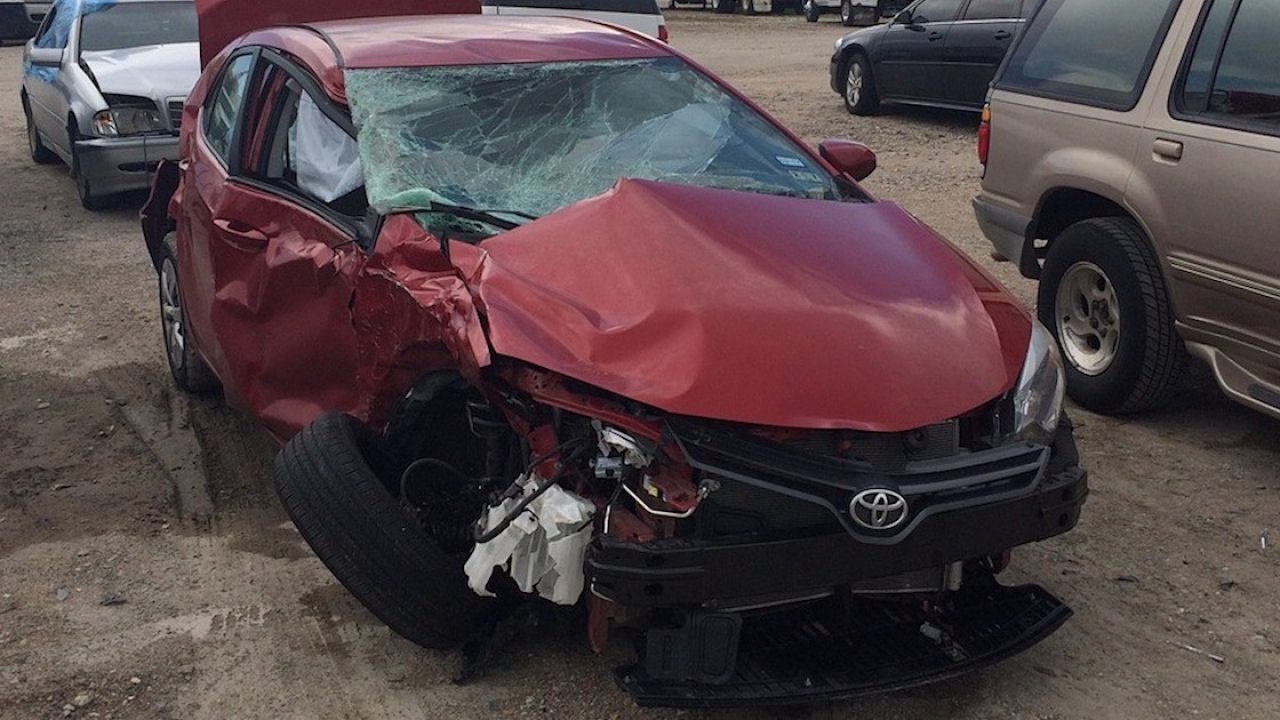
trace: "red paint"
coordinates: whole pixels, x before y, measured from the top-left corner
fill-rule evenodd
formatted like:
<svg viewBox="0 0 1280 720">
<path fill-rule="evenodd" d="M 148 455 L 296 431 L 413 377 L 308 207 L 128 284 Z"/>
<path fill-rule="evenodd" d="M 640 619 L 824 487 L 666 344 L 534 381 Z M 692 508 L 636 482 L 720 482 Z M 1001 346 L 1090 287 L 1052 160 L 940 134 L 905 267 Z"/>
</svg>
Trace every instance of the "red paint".
<svg viewBox="0 0 1280 720">
<path fill-rule="evenodd" d="M 468 14 L 480 14 L 480 0 L 364 0 L 360 2 L 337 2 L 321 0 L 196 0 L 202 65 L 207 65 L 219 52 L 236 38 L 249 31 L 264 27 L 346 19 L 356 17 L 365 18 L 449 13 Z"/>
<path fill-rule="evenodd" d="M 765 425 L 893 431 L 913 428 L 962 414 L 1010 389 L 1019 372 L 1029 336 L 1029 320 L 1013 298 L 955 248 L 894 204 L 824 202 L 624 180 L 613 190 L 486 241 L 474 291 L 483 304 L 493 350 L 669 412 Z"/>
<path fill-rule="evenodd" d="M 901 430 L 964 414 L 1009 390 L 1021 366 L 1031 326 L 1025 312 L 995 281 L 951 245 L 893 204 L 814 201 L 623 180 L 614 189 L 475 246 L 452 242 L 450 256 L 407 215 L 387 218 L 371 254 L 360 251 L 338 227 L 268 193 L 231 181 L 198 137 L 198 112 L 229 48 L 212 61 L 190 96 L 183 125 L 182 154 L 188 163 L 168 208 L 179 223 L 180 265 L 189 329 L 232 399 L 260 418 L 277 438 L 288 438 L 325 409 L 345 411 L 376 425 L 383 423 L 407 388 L 426 372 L 452 368 L 486 391 L 497 380 L 523 390 L 537 401 L 602 419 L 643 437 L 660 439 L 660 420 L 638 417 L 620 402 L 567 387 L 566 377 L 665 412 L 784 427 Z M 348 21 L 317 26 L 257 29 L 239 42 L 277 47 L 314 74 L 332 100 L 346 102 L 336 47 L 348 63 L 416 65 L 681 55 L 658 41 L 571 19 L 470 17 Z"/>
</svg>

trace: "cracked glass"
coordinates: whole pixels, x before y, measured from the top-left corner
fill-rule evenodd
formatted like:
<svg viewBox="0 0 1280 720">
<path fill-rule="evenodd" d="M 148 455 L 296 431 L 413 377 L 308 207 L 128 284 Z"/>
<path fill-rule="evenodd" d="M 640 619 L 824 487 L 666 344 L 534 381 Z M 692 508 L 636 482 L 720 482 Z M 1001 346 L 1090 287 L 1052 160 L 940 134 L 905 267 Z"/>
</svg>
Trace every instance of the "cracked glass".
<svg viewBox="0 0 1280 720">
<path fill-rule="evenodd" d="M 372 207 L 382 212 L 427 210 L 435 203 L 489 211 L 515 224 L 604 192 L 624 177 L 800 197 L 834 199 L 840 196 L 834 179 L 784 134 L 730 94 L 676 58 L 587 62 L 348 70 L 346 80 Z M 430 231 L 439 223 L 475 230 L 476 223 L 433 211 L 417 215 Z"/>
</svg>

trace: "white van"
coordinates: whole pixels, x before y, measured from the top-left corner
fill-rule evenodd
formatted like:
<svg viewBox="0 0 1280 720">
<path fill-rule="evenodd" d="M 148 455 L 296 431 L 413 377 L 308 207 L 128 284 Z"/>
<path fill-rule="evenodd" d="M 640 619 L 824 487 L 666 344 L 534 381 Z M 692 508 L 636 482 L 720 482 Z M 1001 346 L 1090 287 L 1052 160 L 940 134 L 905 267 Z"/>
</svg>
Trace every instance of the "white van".
<svg viewBox="0 0 1280 720">
<path fill-rule="evenodd" d="M 657 38 L 668 42 L 668 33 L 665 21 L 655 0 L 482 0 L 483 14 L 512 15 L 555 15 L 579 17 L 613 23 Z"/>
</svg>

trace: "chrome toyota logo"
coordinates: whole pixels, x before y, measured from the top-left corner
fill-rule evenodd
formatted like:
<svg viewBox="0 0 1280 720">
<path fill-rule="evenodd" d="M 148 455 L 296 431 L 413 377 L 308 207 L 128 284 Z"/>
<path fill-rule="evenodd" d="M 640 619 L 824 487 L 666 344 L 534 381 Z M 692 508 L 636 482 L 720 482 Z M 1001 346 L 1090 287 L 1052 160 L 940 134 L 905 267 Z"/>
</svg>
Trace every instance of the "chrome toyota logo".
<svg viewBox="0 0 1280 720">
<path fill-rule="evenodd" d="M 908 510 L 905 498 L 897 492 L 886 489 L 870 489 L 858 493 L 850 503 L 850 513 L 856 523 L 865 528 L 875 530 L 885 530 L 897 527 L 907 518 Z"/>
</svg>

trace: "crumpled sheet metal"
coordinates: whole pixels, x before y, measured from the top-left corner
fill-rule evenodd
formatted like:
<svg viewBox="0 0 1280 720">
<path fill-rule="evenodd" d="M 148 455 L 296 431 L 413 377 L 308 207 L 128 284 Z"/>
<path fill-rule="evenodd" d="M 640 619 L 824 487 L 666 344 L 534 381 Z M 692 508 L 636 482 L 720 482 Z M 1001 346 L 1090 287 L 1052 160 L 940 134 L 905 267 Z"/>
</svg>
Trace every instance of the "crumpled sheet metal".
<svg viewBox="0 0 1280 720">
<path fill-rule="evenodd" d="M 774 426 L 901 431 L 962 415 L 1010 390 L 1018 375 L 1030 335 L 1030 319 L 1013 297 L 962 253 L 898 206 L 888 203 L 839 203 L 760 195 L 623 179 L 613 190 L 482 242 L 486 262 L 470 269 L 471 288 L 481 299 L 493 350 L 673 413 Z"/>
<path fill-rule="evenodd" d="M 470 588 L 480 596 L 492 596 L 486 588 L 495 569 L 503 567 L 524 593 L 536 592 L 542 597 L 563 606 L 576 604 L 585 586 L 584 568 L 585 552 L 593 534 L 592 523 L 595 507 L 592 503 L 554 484 L 537 498 L 501 533 L 491 541 L 476 545 L 464 566 Z M 488 510 L 482 527 L 487 531 L 513 511 L 521 498 L 512 498 Z M 531 494 L 542 481 L 536 475 L 516 480 L 523 490 L 521 497 Z"/>
<path fill-rule="evenodd" d="M 473 383 L 480 384 L 479 369 L 491 363 L 489 346 L 465 278 L 440 252 L 440 246 L 409 215 L 393 215 L 386 220 L 373 252 L 356 279 L 351 308 L 352 321 L 358 341 L 359 362 L 355 377 L 368 408 L 367 419 L 378 424 L 386 419 L 405 390 L 428 371 L 456 368 Z M 463 243 L 451 243 L 453 261 L 475 268 L 483 265 L 483 251 Z"/>
</svg>

